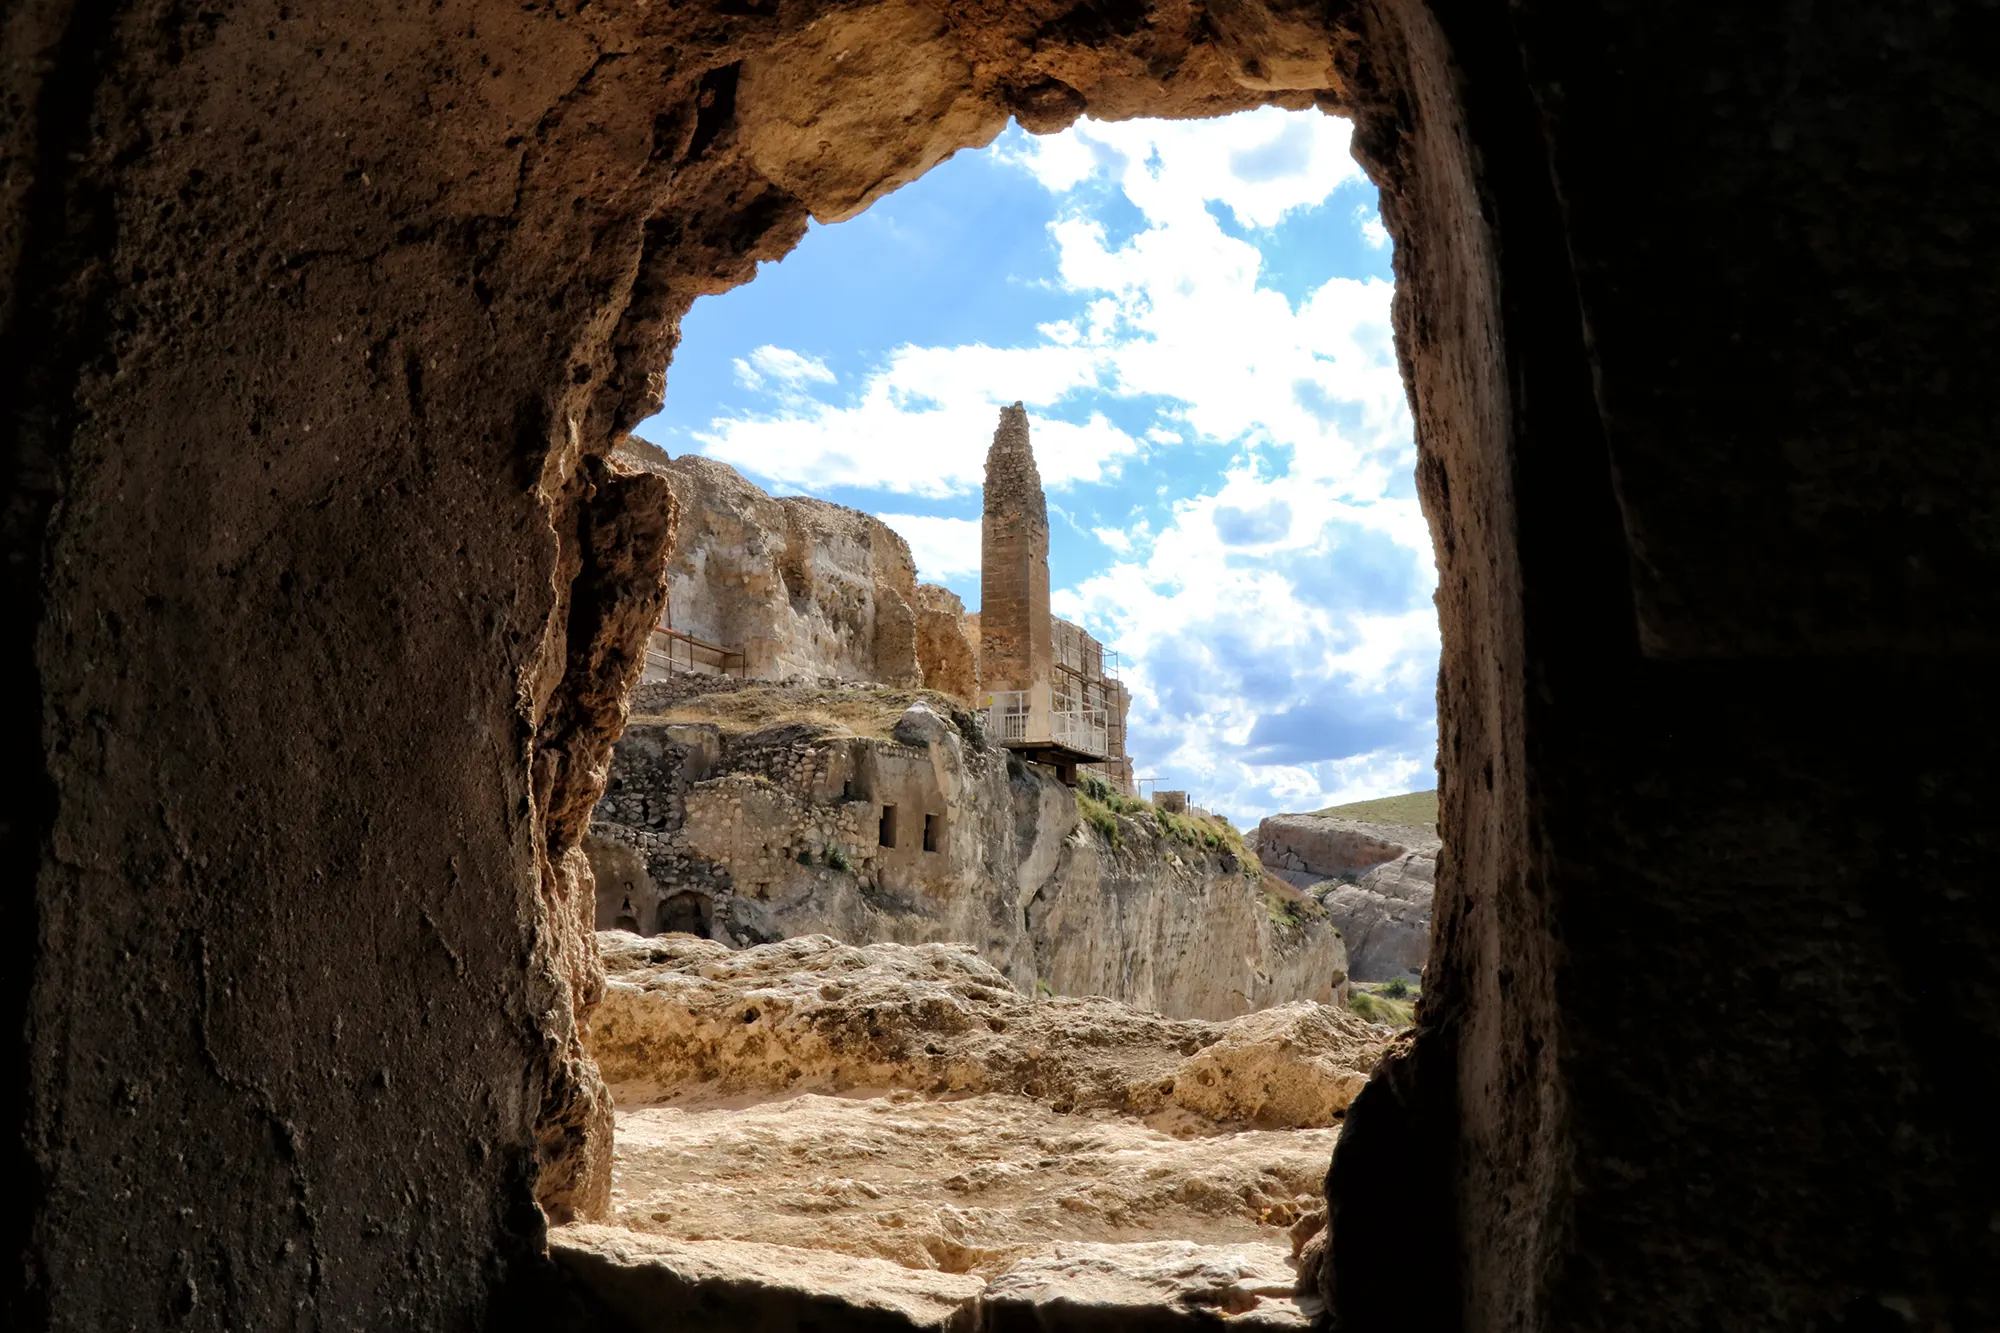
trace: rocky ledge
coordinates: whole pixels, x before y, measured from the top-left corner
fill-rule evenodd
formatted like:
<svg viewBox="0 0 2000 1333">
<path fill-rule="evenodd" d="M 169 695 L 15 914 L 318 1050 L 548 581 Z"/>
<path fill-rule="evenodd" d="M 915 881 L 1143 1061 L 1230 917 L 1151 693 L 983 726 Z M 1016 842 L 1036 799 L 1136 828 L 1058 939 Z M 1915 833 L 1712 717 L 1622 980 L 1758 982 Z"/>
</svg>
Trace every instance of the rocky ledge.
<svg viewBox="0 0 2000 1333">
<path fill-rule="evenodd" d="M 757 1329 L 840 1322 L 895 1330 L 1202 1328 L 1307 1329 L 1317 1307 L 1295 1297 L 1299 1246 L 1318 1225 L 1322 1177 L 1347 1106 L 1384 1048 L 1386 1034 L 1332 1005 L 1294 1004 L 1225 1022 L 1166 1018 L 1102 998 L 1027 997 L 966 945 L 847 945 L 815 936 L 736 950 L 706 940 L 600 934 L 609 985 L 589 1038 L 618 1099 L 612 1226 L 557 1228 L 551 1254 L 604 1328 L 665 1329 L 699 1309 L 707 1327 Z"/>
<path fill-rule="evenodd" d="M 1378 824 L 1319 814 L 1282 814 L 1265 818 L 1248 840 L 1266 868 L 1322 905 L 1345 941 L 1348 977 L 1357 981 L 1414 980 L 1421 975 L 1429 947 L 1436 858 L 1443 844 L 1431 826 Z"/>
</svg>

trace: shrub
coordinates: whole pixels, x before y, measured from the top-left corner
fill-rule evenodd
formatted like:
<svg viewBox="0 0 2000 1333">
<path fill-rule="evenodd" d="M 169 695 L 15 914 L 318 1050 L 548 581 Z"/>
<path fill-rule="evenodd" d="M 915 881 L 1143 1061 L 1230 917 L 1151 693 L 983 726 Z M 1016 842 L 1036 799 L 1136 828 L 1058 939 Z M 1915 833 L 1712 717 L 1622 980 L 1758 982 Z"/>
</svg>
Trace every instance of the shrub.
<svg viewBox="0 0 2000 1333">
<path fill-rule="evenodd" d="M 1116 848 L 1122 845 L 1121 831 L 1117 817 L 1111 808 L 1101 801 L 1086 793 L 1080 785 L 1077 791 L 1077 801 L 1080 817 L 1103 836 L 1112 847 Z"/>
<path fill-rule="evenodd" d="M 1382 988 L 1381 993 L 1385 996 L 1394 999 L 1402 999 L 1408 996 L 1410 992 L 1410 988 L 1406 980 L 1402 978 L 1395 978 L 1386 983 Z"/>
<path fill-rule="evenodd" d="M 837 845 L 823 850 L 823 860 L 826 865 L 839 871 L 849 871 L 851 867 L 843 849 Z"/>
<path fill-rule="evenodd" d="M 1348 1003 L 1349 1010 L 1371 1023 L 1397 1028 L 1407 1027 L 1414 1021 L 1412 1005 L 1357 988 L 1350 991 Z"/>
<path fill-rule="evenodd" d="M 814 862 L 813 852 L 809 849 L 802 849 L 797 855 L 797 862 L 802 866 L 810 867 Z"/>
</svg>

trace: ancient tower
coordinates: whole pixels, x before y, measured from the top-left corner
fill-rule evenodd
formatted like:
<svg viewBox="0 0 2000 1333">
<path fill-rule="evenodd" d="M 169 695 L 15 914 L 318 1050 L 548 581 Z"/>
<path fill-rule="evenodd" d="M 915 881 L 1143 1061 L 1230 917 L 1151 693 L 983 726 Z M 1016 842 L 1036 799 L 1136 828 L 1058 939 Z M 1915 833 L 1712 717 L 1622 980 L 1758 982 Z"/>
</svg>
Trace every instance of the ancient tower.
<svg viewBox="0 0 2000 1333">
<path fill-rule="evenodd" d="M 1017 692 L 1027 696 L 1019 702 L 1028 714 L 1038 715 L 1037 735 L 1046 730 L 1052 658 L 1048 521 L 1045 497 L 1030 443 L 1027 415 L 1021 402 L 1003 408 L 986 460 L 982 530 L 982 563 L 980 625 L 980 688 L 982 695 L 1003 696 Z"/>
</svg>

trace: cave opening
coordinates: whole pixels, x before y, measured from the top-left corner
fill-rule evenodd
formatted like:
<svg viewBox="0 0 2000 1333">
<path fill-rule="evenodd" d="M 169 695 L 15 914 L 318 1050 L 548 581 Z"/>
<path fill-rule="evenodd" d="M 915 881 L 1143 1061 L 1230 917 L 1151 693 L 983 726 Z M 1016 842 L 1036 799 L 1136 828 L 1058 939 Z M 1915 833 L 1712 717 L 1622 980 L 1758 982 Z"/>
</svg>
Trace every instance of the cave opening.
<svg viewBox="0 0 2000 1333">
<path fill-rule="evenodd" d="M 776 940 L 821 932 L 852 946 L 956 941 L 1011 969 L 1003 980 L 1032 1001 L 977 1020 L 1024 1043 L 1068 1040 L 1034 1002 L 1108 993 L 1116 1024 L 1157 1008 L 1193 1050 L 1218 1040 L 1227 1022 L 1302 1002 L 1351 1026 L 1273 1040 L 1279 1050 L 1317 1050 L 1326 1088 L 1290 1069 L 1239 1101 L 1250 1074 L 1212 1061 L 1151 1080 L 1178 1129 L 1147 1124 L 1151 1110 L 1072 1087 L 1069 1075 L 989 1086 L 916 1066 L 959 1059 L 944 1031 L 911 1030 L 918 1063 L 887 1078 L 957 1091 L 940 1105 L 891 1108 L 839 1089 L 839 1068 L 766 1088 L 724 1063 L 706 1067 L 733 1100 L 650 1082 L 626 1045 L 604 1057 L 617 1100 L 612 1220 L 666 1247 L 693 1237 L 816 1249 L 830 1262 L 883 1257 L 913 1271 L 990 1279 L 1066 1243 L 1100 1244 L 1134 1262 L 1147 1245 L 1187 1245 L 1284 1286 L 1316 1234 L 1326 1159 L 1393 1007 L 1345 1010 L 1346 960 L 1264 966 L 1281 981 L 1130 985 L 1119 978 L 1175 970 L 1170 958 L 1131 958 L 1113 917 L 1083 925 L 1073 906 L 1009 913 L 1025 943 L 1047 935 L 1037 976 L 980 926 L 944 927 L 959 858 L 991 856 L 993 810 L 1011 810 L 1044 771 L 1079 791 L 1145 836 L 1105 842 L 1135 876 L 1209 858 L 1256 910 L 1170 948 L 1219 958 L 1259 950 L 1271 926 L 1333 936 L 1315 899 L 1284 886 L 1252 888 L 1201 800 L 1157 807 L 1138 796 L 1123 738 L 1196 747 L 1225 682 L 1291 651 L 1285 694 L 1266 698 L 1258 745 L 1289 728 L 1290 757 L 1336 784 L 1345 752 L 1284 715 L 1353 680 L 1313 669 L 1338 637 L 1367 638 L 1371 612 L 1427 623 L 1364 690 L 1407 676 L 1408 727 L 1365 747 L 1348 771 L 1429 772 L 1435 625 L 1429 532 L 1415 511 L 1414 444 L 1390 333 L 1391 261 L 1374 191 L 1348 153 L 1349 123 L 1317 109 L 1268 108 L 1233 118 L 1085 123 L 1045 142 L 1012 128 L 991 149 L 961 154 L 839 224 L 810 228 L 798 248 L 731 291 L 696 303 L 681 322 L 663 407 L 613 457 L 673 484 L 683 521 L 669 573 L 674 624 L 710 640 L 752 646 L 747 680 L 727 692 L 649 675 L 634 711 L 692 724 L 814 725 L 848 684 L 882 693 L 911 685 L 883 606 L 920 605 L 933 642 L 959 606 L 986 643 L 1007 628 L 983 612 L 981 505 L 995 411 L 1025 395 L 1030 448 L 1058 528 L 1045 557 L 1061 598 L 1088 582 L 1125 580 L 1051 619 L 1055 706 L 1085 713 L 1136 687 L 1155 710 L 1163 696 L 1135 642 L 1121 643 L 1127 685 L 1106 668 L 1120 653 L 1100 641 L 1145 582 L 1173 569 L 1187 591 L 1142 631 L 1158 650 L 1199 644 L 1217 666 L 1173 715 L 1115 716 L 1120 762 L 1056 751 L 1050 765 L 1001 764 L 1016 793 L 939 811 L 933 764 L 883 753 L 866 766 L 877 812 L 865 847 L 806 817 L 796 843 L 778 841 L 699 933 L 743 948 L 746 976 Z M 979 707 L 977 651 L 955 658 L 929 643 L 916 659 L 938 710 L 967 710 L 990 741 L 1007 730 Z M 893 995 L 901 959 L 824 954 L 833 993 Z M 606 962 L 620 983 L 708 967 L 707 955 L 634 954 L 614 942 Z M 1306 602 L 1344 627 L 1285 649 L 1253 627 L 1309 620 Z M 768 990 L 744 995 L 740 1029 L 786 1050 Z M 790 758 L 757 772 L 803 801 L 817 762 Z M 876 581 L 857 580 L 844 534 L 860 518 L 883 525 L 864 547 Z M 930 859 L 948 852 L 947 823 L 959 838 L 949 867 L 873 858 L 911 841 Z M 706 780 L 739 821 L 727 742 Z M 1026 1191 L 989 1184 L 1016 1155 L 1047 1182 Z M 824 767 L 843 802 L 861 790 L 845 754 Z M 816 918 L 797 900 L 853 893 L 857 907 Z M 1120 1153 L 1154 1161 L 1149 1187 L 1122 1181 Z M 787 1151 L 759 1169 L 732 1145 L 779 1141 Z M 884 586 L 881 561 L 901 558 L 921 583 Z M 638 1006 L 619 988 L 607 1022 L 628 1031 Z M 1065 279 L 1091 263 L 1132 268 L 1117 279 Z M 786 676 L 822 673 L 809 699 L 790 700 Z M 1104 978 L 1088 982 L 1070 955 L 1103 954 Z M 748 1191 L 767 1202 L 739 1216 L 724 1206 Z M 702 784 L 673 799 L 707 810 Z M 769 609 L 742 591 L 781 588 Z M 621 792 L 647 786 L 615 765 Z M 1216 1210 L 1173 1199 L 1234 1198 Z M 789 982 L 812 972 L 788 953 Z M 1164 782 L 1198 785 L 1170 764 Z"/>
<path fill-rule="evenodd" d="M 681 891 L 670 894 L 661 901 L 658 911 L 658 934 L 681 933 L 705 938 L 709 937 L 712 915 L 712 900 L 708 895 L 689 891 Z"/>
<path fill-rule="evenodd" d="M 689 307 L 999 129 L 1317 107 L 1350 115 L 1395 248 L 1394 329 L 1419 441 L 1416 488 L 1437 549 L 1443 861 L 1421 1022 L 1353 1103 L 1331 1169 L 1328 1295 L 1343 1328 L 1992 1327 L 1996 929 L 1990 881 L 1996 603 L 1989 350 L 1996 339 L 1992 85 L 1968 8 L 1853 7 L 1837 21 L 1780 7 L 1210 0 L 467 6 L 78 6 L 57 0 L 3 24 L 6 468 L 7 733 L 27 794 L 5 821 L 4 1025 L 23 1039 L 0 1101 L 23 1201 L 5 1216 L 8 1326 L 73 1328 L 505 1323 L 525 1274 L 564 1276 L 655 1328 L 719 1289 L 576 1222 L 609 1214 L 612 1102 L 588 1050 L 630 991 L 591 949 L 585 838 L 676 521 L 662 486 L 609 460 L 658 403 Z M 775 1012 L 766 998 L 717 1010 L 718 1041 L 766 1042 Z M 1239 549 L 1278 529 L 1260 503 L 1218 516 Z M 767 383 L 823 384 L 805 361 L 745 361 Z M 1297 709 L 1254 741 L 1275 754 L 1321 719 Z M 811 875 L 862 881 L 840 847 L 814 846 Z M 748 842 L 733 906 L 750 913 L 763 846 Z M 627 952 L 713 954 L 719 943 L 666 936 Z M 1339 407 L 1277 382 L 1262 396 L 1339 417 Z M 869 909 L 900 911 L 907 887 L 875 879 Z"/>
</svg>

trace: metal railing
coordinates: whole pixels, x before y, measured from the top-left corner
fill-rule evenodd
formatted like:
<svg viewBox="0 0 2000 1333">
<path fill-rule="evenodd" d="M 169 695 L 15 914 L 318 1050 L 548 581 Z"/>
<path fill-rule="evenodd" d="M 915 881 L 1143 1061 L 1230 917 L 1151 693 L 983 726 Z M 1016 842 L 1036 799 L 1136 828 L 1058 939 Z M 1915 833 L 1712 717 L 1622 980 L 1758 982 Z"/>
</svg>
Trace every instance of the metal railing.
<svg viewBox="0 0 2000 1333">
<path fill-rule="evenodd" d="M 1048 736 L 1031 736 L 1029 694 L 1024 691 L 998 691 L 989 696 L 991 702 L 982 711 L 982 719 L 988 739 L 999 744 L 1030 744 L 1042 742 L 1061 745 L 1088 754 L 1105 755 L 1108 731 L 1106 711 L 1102 709 L 1074 708 L 1051 712 Z"/>
<path fill-rule="evenodd" d="M 646 666 L 650 670 L 691 674 L 707 674 L 744 678 L 746 659 L 741 651 L 705 641 L 663 625 L 652 630 L 646 650 Z"/>
<path fill-rule="evenodd" d="M 1027 739 L 1029 714 L 1028 695 L 1023 691 L 1000 691 L 989 696 L 991 703 L 983 712 L 983 722 L 988 740 L 997 743 L 1019 742 Z"/>
<path fill-rule="evenodd" d="M 1106 712 L 1101 709 L 1078 709 L 1051 714 L 1051 740 L 1087 754 L 1106 755 Z"/>
</svg>

